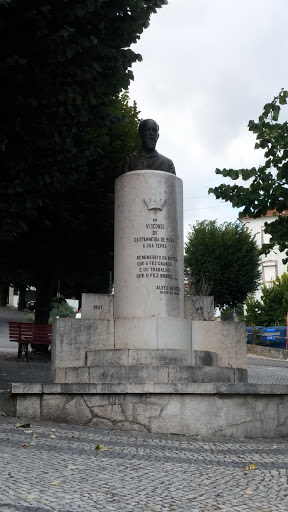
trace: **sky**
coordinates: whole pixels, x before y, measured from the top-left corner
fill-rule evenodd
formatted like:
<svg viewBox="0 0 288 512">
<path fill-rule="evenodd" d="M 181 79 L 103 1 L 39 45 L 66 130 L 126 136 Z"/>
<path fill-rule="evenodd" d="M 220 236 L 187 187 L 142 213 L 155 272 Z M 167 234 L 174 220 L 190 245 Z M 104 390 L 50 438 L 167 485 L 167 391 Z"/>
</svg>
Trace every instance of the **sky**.
<svg viewBox="0 0 288 512">
<path fill-rule="evenodd" d="M 129 95 L 131 101 L 136 100 L 141 119 L 154 118 L 160 126 L 160 135 L 156 150 L 173 160 L 177 174 L 184 182 L 184 237 L 189 231 L 189 226 L 204 219 L 233 222 L 237 220 L 239 210 L 233 209 L 230 203 L 217 200 L 214 195 L 208 195 L 208 188 L 224 183 L 236 183 L 215 174 L 215 168 L 238 168 L 257 166 L 264 161 L 260 150 L 254 150 L 255 136 L 249 132 L 247 126 L 250 119 L 257 120 L 265 103 L 270 102 L 282 88 L 288 89 L 288 0 L 177 0 L 170 0 L 168 5 L 164 6 L 151 16 L 150 26 L 144 31 L 139 42 L 131 48 L 142 55 L 144 61 L 133 65 L 134 80 L 131 84 Z"/>
</svg>

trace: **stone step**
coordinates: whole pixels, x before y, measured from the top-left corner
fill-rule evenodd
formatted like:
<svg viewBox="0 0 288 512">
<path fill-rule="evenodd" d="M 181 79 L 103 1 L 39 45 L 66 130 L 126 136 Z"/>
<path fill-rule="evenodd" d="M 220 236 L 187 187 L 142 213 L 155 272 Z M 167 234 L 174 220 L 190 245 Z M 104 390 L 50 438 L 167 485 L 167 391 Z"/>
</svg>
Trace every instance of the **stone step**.
<svg viewBox="0 0 288 512">
<path fill-rule="evenodd" d="M 247 370 L 240 369 L 197 366 L 185 366 L 171 365 L 167 366 L 138 365 L 134 366 L 116 366 L 69 368 L 56 368 L 54 375 L 54 383 L 103 383 L 164 383 L 199 382 L 206 383 L 213 382 L 226 383 L 243 382 L 247 381 Z"/>
<path fill-rule="evenodd" d="M 218 366 L 218 355 L 214 352 L 197 350 L 195 351 L 179 349 L 148 349 L 144 350 L 138 349 L 109 349 L 103 350 L 86 351 L 86 362 L 85 366 L 89 367 L 108 366 L 139 366 L 146 365 L 159 366 L 163 365 L 196 366 Z"/>
<path fill-rule="evenodd" d="M 175 349 L 148 349 L 144 350 L 138 349 L 109 349 L 105 350 L 86 351 L 86 366 L 92 367 L 105 366 L 139 366 L 146 365 L 150 366 L 173 365 L 192 365 L 192 357 L 191 350 Z"/>
</svg>

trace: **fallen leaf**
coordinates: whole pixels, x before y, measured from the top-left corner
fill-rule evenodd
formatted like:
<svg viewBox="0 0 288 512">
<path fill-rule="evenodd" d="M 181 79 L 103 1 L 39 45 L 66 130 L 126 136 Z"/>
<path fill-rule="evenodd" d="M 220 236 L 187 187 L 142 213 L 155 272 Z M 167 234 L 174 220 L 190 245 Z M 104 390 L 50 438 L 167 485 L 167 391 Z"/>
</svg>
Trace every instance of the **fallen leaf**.
<svg viewBox="0 0 288 512">
<path fill-rule="evenodd" d="M 105 458 L 99 460 L 102 462 L 106 462 L 108 460 Z"/>
<path fill-rule="evenodd" d="M 59 485 L 59 481 L 57 480 L 55 481 L 50 484 L 50 485 L 54 486 L 58 486 Z"/>
<path fill-rule="evenodd" d="M 51 432 L 56 432 L 56 429 L 51 429 L 50 428 Z"/>
<path fill-rule="evenodd" d="M 36 497 L 36 495 L 34 494 L 28 494 L 27 497 L 29 499 L 35 499 Z"/>
<path fill-rule="evenodd" d="M 4 411 L 0 411 L 0 416 L 7 416 L 7 415 Z"/>
<path fill-rule="evenodd" d="M 257 469 L 257 466 L 254 464 L 252 463 L 247 466 L 242 468 L 243 472 L 244 471 L 254 470 Z"/>
<path fill-rule="evenodd" d="M 247 495 L 253 495 L 254 493 L 254 492 L 249 490 L 245 490 L 244 493 Z"/>
<path fill-rule="evenodd" d="M 56 436 L 52 435 L 50 435 L 51 440 L 52 439 L 56 439 Z"/>
<path fill-rule="evenodd" d="M 278 445 L 272 445 L 273 450 L 274 449 L 278 448 Z"/>
<path fill-rule="evenodd" d="M 71 464 L 69 466 L 68 464 L 68 469 L 71 470 L 78 469 L 78 466 L 75 466 Z"/>
<path fill-rule="evenodd" d="M 30 428 L 30 423 L 22 424 L 18 423 L 17 425 L 16 423 L 16 428 Z"/>
<path fill-rule="evenodd" d="M 109 451 L 109 449 L 99 444 L 97 444 L 95 448 L 95 450 L 105 451 Z"/>
<path fill-rule="evenodd" d="M 22 447 L 25 448 L 29 447 L 29 444 L 22 444 Z"/>
</svg>

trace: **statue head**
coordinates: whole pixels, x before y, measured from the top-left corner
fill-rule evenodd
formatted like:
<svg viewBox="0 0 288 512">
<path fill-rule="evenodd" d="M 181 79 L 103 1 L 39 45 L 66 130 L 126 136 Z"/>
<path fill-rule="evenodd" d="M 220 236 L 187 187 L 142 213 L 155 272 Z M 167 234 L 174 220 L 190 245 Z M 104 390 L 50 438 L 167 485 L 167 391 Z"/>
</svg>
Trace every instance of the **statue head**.
<svg viewBox="0 0 288 512">
<path fill-rule="evenodd" d="M 153 120 L 151 119 L 147 119 L 142 121 L 139 125 L 139 134 L 141 138 L 142 142 L 142 148 L 148 152 L 150 152 L 154 151 L 159 137 L 159 127 L 157 123 Z"/>
</svg>

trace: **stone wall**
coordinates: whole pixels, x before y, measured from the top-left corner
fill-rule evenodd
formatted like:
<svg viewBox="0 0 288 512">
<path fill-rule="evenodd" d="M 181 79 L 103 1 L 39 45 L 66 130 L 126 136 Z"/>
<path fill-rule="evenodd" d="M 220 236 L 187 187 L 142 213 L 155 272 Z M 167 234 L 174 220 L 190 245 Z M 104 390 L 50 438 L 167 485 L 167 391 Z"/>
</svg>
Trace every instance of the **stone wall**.
<svg viewBox="0 0 288 512">
<path fill-rule="evenodd" d="M 76 393 L 76 386 L 43 384 L 33 385 L 13 385 L 12 392 L 17 395 L 17 416 L 22 419 L 58 421 L 112 429 L 169 434 L 175 434 L 219 438 L 267 438 L 286 437 L 288 433 L 288 386 L 199 384 L 194 385 L 194 393 L 139 393 L 130 394 L 116 393 L 93 393 L 93 386 L 82 387 L 83 393 Z"/>
<path fill-rule="evenodd" d="M 247 345 L 247 352 L 248 354 L 266 357 L 274 359 L 278 359 L 287 361 L 288 359 L 288 351 L 286 350 L 256 345 Z"/>
</svg>

